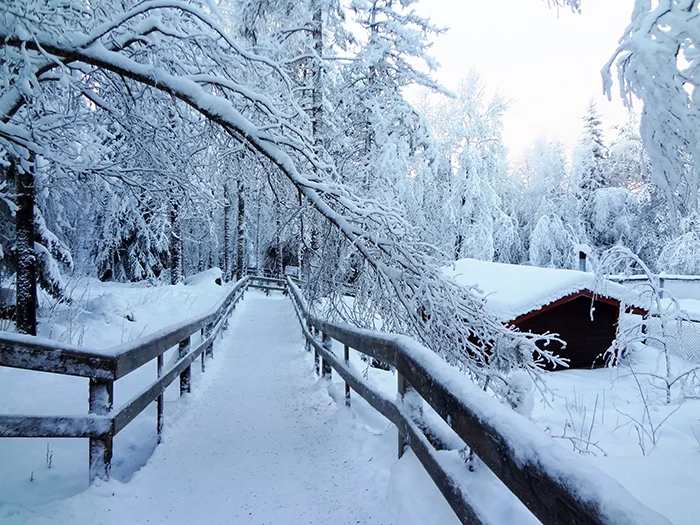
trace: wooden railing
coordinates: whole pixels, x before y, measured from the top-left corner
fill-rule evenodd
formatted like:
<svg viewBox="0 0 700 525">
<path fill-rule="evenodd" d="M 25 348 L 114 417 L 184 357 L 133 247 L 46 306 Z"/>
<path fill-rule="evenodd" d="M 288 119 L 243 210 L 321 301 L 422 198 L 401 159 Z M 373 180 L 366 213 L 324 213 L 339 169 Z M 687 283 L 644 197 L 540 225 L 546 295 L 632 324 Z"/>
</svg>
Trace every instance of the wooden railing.
<svg viewBox="0 0 700 525">
<path fill-rule="evenodd" d="M 0 366 L 12 367 L 89 378 L 89 411 L 87 415 L 61 416 L 0 415 L 0 437 L 54 437 L 89 438 L 89 471 L 90 483 L 96 479 L 109 479 L 114 436 L 122 430 L 153 401 L 157 401 L 157 431 L 160 436 L 163 426 L 163 392 L 178 376 L 181 395 L 191 391 L 191 364 L 201 355 L 201 370 L 205 371 L 205 356 L 213 357 L 213 343 L 220 330 L 227 326 L 229 316 L 248 287 L 260 287 L 245 276 L 208 312 L 192 319 L 166 328 L 148 336 L 105 351 L 98 351 L 59 343 L 30 336 L 0 333 Z M 157 379 L 118 410 L 113 411 L 113 392 L 114 382 L 155 359 L 157 363 Z M 178 360 L 166 371 L 163 366 L 163 354 L 175 346 L 178 350 Z M 201 340 L 196 346 L 192 346 L 191 336 L 201 330 Z"/>
<path fill-rule="evenodd" d="M 350 404 L 350 389 L 356 392 L 399 429 L 399 457 L 408 445 L 422 464 L 462 523 L 469 524 L 490 523 L 489 518 L 478 501 L 473 501 L 453 473 L 455 467 L 443 464 L 437 450 L 451 447 L 437 437 L 442 433 L 427 424 L 421 414 L 422 398 L 526 507 L 544 524 L 608 524 L 612 525 L 671 524 L 667 519 L 646 507 L 627 492 L 621 485 L 556 443 L 530 421 L 506 407 L 479 389 L 465 376 L 428 349 L 407 337 L 361 330 L 351 326 L 328 323 L 309 314 L 297 285 L 287 278 L 287 283 L 309 350 L 313 349 L 317 374 L 327 377 L 334 369 L 346 383 L 346 404 Z M 398 394 L 396 398 L 386 396 L 349 365 L 350 348 L 394 367 L 398 374 Z M 342 359 L 334 354 L 332 340 L 340 342 L 344 349 Z"/>
<path fill-rule="evenodd" d="M 190 391 L 191 364 L 200 356 L 204 371 L 206 355 L 212 355 L 214 340 L 247 288 L 288 291 L 302 326 L 309 351 L 313 349 L 317 373 L 328 377 L 333 369 L 345 380 L 345 403 L 351 403 L 351 390 L 358 394 L 396 426 L 399 432 L 399 456 L 409 445 L 463 524 L 489 524 L 489 517 L 462 487 L 453 467 L 444 463 L 437 450 L 453 448 L 442 432 L 427 424 L 421 413 L 422 397 L 452 430 L 532 513 L 545 524 L 671 524 L 668 520 L 644 506 L 616 482 L 557 444 L 532 423 L 484 393 L 463 375 L 425 347 L 407 337 L 361 330 L 351 326 L 328 323 L 311 315 L 305 305 L 299 289 L 293 281 L 249 275 L 237 283 L 210 312 L 133 342 L 102 352 L 57 343 L 28 336 L 0 333 L 0 365 L 89 378 L 89 414 L 78 416 L 46 416 L 0 415 L 0 437 L 78 437 L 90 439 L 90 480 L 109 478 L 113 438 L 153 401 L 157 401 L 157 431 L 161 433 L 163 422 L 163 391 L 179 376 L 181 394 Z M 388 396 L 364 379 L 350 364 L 350 348 L 395 367 L 398 374 L 398 397 Z M 112 410 L 114 382 L 149 362 L 157 359 L 157 379 L 117 411 Z M 172 347 L 178 347 L 178 360 L 166 372 L 163 368 L 163 354 Z M 332 348 L 333 339 L 344 345 L 343 358 L 337 357 Z M 191 336 L 201 329 L 203 335 L 199 344 L 192 348 Z"/>
</svg>

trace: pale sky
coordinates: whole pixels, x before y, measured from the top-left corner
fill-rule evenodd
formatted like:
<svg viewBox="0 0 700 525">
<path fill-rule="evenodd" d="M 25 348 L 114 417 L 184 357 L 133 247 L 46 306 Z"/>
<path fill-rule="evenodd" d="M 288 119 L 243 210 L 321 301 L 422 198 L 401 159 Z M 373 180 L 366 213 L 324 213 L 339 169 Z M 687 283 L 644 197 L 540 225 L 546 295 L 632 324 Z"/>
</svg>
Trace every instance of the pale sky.
<svg viewBox="0 0 700 525">
<path fill-rule="evenodd" d="M 450 89 L 473 68 L 478 72 L 489 88 L 498 89 L 513 103 L 504 120 L 504 138 L 513 156 L 540 135 L 557 136 L 568 146 L 572 146 L 580 135 L 583 116 L 591 98 L 595 99 L 606 127 L 625 123 L 628 114 L 620 99 L 617 84 L 614 89 L 612 103 L 603 96 L 600 70 L 610 57 L 630 19 L 634 0 L 582 0 L 583 14 L 576 15 L 567 10 L 548 9 L 546 0 L 421 0 L 416 9 L 436 24 L 450 28 L 447 33 L 437 38 L 431 54 L 442 64 L 436 78 Z"/>
</svg>

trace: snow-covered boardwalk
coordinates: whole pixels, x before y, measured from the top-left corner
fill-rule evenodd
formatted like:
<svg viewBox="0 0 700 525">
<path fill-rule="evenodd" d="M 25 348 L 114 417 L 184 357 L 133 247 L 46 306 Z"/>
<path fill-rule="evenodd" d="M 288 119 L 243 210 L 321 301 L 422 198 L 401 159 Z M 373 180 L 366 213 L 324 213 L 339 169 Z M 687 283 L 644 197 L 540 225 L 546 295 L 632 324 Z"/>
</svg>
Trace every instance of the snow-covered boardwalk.
<svg viewBox="0 0 700 525">
<path fill-rule="evenodd" d="M 262 524 L 388 524 L 392 522 L 386 499 L 386 476 L 353 436 L 357 432 L 344 408 L 340 409 L 329 396 L 327 385 L 314 377 L 310 355 L 304 351 L 302 336 L 290 301 L 279 296 L 269 298 L 252 291 L 217 344 L 215 361 L 207 367 L 207 388 L 193 395 L 186 410 L 166 427 L 164 439 L 146 466 L 125 484 L 114 481 L 95 486 L 83 494 L 39 508 L 22 509 L 14 516 L 5 516 L 9 523 L 92 525 L 109 524 L 167 523 L 171 525 Z"/>
</svg>

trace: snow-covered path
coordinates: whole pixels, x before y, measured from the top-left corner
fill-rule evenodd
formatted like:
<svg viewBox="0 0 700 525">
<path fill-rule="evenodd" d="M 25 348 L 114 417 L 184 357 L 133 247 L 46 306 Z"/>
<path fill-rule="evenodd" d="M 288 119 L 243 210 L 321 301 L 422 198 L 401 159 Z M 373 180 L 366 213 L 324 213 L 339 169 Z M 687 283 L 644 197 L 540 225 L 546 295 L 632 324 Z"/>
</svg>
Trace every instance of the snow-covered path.
<svg viewBox="0 0 700 525">
<path fill-rule="evenodd" d="M 113 481 L 93 488 L 77 496 L 38 507 L 20 508 L 1 517 L 11 523 L 92 525 L 149 523 L 188 524 L 387 524 L 393 522 L 387 499 L 387 472 L 357 438 L 358 431 L 346 409 L 339 409 L 329 395 L 327 385 L 313 377 L 310 355 L 303 350 L 302 336 L 290 301 L 279 296 L 267 298 L 255 292 L 249 293 L 223 338 L 217 342 L 214 362 L 210 362 L 205 389 L 193 395 L 183 413 L 167 426 L 163 441 L 145 467 L 126 484 Z"/>
</svg>

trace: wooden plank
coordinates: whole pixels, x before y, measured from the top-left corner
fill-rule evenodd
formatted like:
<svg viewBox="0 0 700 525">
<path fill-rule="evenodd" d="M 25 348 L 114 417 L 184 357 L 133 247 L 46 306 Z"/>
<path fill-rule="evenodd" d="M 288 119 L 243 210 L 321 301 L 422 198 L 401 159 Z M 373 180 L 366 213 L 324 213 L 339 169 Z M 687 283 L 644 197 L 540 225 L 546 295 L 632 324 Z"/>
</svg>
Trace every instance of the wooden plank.
<svg viewBox="0 0 700 525">
<path fill-rule="evenodd" d="M 252 284 L 247 288 L 252 289 L 256 289 L 264 291 L 274 291 L 285 292 L 287 288 L 284 288 L 273 286 L 260 285 L 256 284 Z"/>
<path fill-rule="evenodd" d="M 319 320 L 315 318 L 311 318 L 312 324 L 317 329 L 329 334 L 329 336 L 367 355 L 395 367 L 396 357 L 395 359 L 396 350 L 394 344 L 395 337 L 366 331 L 359 333 L 357 329 L 347 328 L 340 325 L 335 325 Z"/>
<path fill-rule="evenodd" d="M 100 437 L 111 433 L 113 428 L 112 418 L 101 416 L 40 416 L 18 415 L 0 415 L 0 438 L 85 438 Z"/>
<path fill-rule="evenodd" d="M 88 350 L 30 336 L 15 334 L 8 335 L 0 333 L 0 366 L 10 367 L 84 377 L 93 377 L 101 379 L 114 379 L 116 362 L 114 356 L 99 354 Z"/>
<path fill-rule="evenodd" d="M 206 314 L 193 321 L 188 322 L 178 327 L 174 330 L 170 327 L 164 329 L 152 335 L 149 341 L 145 343 L 139 340 L 124 345 L 118 349 L 116 374 L 117 378 L 121 378 L 144 365 L 180 342 L 192 334 L 204 327 L 209 320 L 212 314 Z"/>
<path fill-rule="evenodd" d="M 285 284 L 285 279 L 283 279 L 261 276 L 253 276 L 252 274 L 249 278 L 252 286 L 257 281 L 261 282 L 274 283 L 284 287 Z"/>
</svg>

